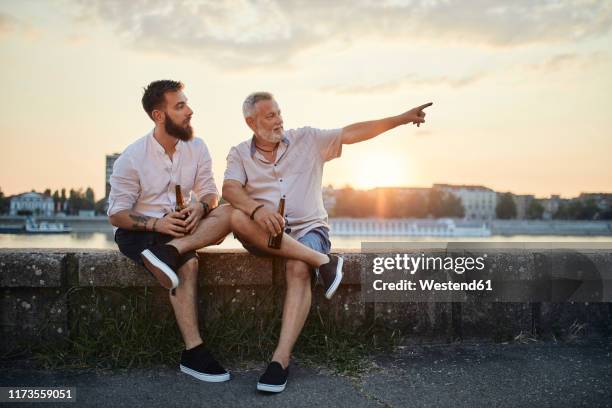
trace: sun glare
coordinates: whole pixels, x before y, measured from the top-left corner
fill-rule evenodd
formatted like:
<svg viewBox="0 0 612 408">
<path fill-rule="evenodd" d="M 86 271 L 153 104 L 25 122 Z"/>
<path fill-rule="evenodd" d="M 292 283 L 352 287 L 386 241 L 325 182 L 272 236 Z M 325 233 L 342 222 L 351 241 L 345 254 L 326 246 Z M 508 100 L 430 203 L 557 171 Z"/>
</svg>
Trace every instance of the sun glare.
<svg viewBox="0 0 612 408">
<path fill-rule="evenodd" d="M 360 189 L 369 189 L 377 187 L 400 186 L 409 185 L 412 178 L 409 169 L 409 164 L 406 157 L 399 158 L 392 154 L 387 154 L 381 155 L 372 155 L 364 160 L 356 160 L 353 164 L 353 174 L 350 183 L 353 187 Z"/>
</svg>

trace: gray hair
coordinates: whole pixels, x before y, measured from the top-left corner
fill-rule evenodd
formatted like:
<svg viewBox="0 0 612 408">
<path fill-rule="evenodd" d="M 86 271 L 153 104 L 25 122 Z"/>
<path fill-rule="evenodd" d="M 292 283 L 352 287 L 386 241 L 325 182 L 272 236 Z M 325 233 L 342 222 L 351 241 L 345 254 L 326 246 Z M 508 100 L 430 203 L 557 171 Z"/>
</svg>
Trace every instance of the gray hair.
<svg viewBox="0 0 612 408">
<path fill-rule="evenodd" d="M 256 103 L 262 100 L 273 100 L 274 96 L 268 92 L 253 92 L 244 100 L 242 110 L 243 108 L 243 114 L 245 118 L 253 116 Z"/>
</svg>

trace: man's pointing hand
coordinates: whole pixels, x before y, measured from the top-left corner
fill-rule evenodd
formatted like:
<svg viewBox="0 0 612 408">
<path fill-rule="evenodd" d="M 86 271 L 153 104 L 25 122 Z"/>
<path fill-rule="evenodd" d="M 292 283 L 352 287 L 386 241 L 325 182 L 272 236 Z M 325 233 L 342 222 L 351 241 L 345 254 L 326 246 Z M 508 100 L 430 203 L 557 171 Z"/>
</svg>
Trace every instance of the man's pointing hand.
<svg viewBox="0 0 612 408">
<path fill-rule="evenodd" d="M 412 123 L 417 125 L 417 127 L 420 127 L 420 124 L 425 122 L 425 118 L 426 114 L 424 111 L 424 109 L 432 105 L 434 103 L 430 102 L 414 108 L 400 115 L 402 118 L 402 123 L 405 124 Z"/>
</svg>

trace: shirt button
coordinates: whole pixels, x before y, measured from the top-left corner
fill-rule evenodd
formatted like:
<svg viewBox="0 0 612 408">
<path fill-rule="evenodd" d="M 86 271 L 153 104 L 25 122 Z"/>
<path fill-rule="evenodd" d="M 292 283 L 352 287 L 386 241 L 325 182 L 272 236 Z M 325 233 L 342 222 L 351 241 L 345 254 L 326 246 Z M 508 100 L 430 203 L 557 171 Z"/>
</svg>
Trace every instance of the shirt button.
<svg viewBox="0 0 612 408">
<path fill-rule="evenodd" d="M 284 181 L 282 180 L 284 179 L 280 179 L 280 182 Z"/>
</svg>

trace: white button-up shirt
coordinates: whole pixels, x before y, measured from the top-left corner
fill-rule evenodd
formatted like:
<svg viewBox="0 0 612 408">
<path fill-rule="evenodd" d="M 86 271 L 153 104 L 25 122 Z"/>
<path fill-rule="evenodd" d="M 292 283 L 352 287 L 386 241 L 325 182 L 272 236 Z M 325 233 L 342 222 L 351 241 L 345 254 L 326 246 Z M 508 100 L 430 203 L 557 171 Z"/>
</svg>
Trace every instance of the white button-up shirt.
<svg viewBox="0 0 612 408">
<path fill-rule="evenodd" d="M 285 131 L 277 151 L 275 163 L 269 162 L 256 150 L 253 138 L 231 148 L 227 160 L 227 166 L 224 177 L 225 180 L 234 180 L 241 183 L 250 197 L 272 209 L 277 209 L 281 197 L 285 198 L 285 209 L 286 227 L 291 229 L 290 235 L 297 240 L 312 229 L 321 226 L 329 228 L 327 221 L 328 215 L 323 205 L 322 194 L 322 176 L 324 163 L 341 155 L 342 147 L 342 129 L 324 130 L 308 127 Z"/>
<path fill-rule="evenodd" d="M 127 147 L 115 162 L 110 180 L 111 189 L 108 201 L 108 216 L 127 209 L 147 216 L 160 217 L 174 210 L 176 203 L 175 185 L 180 184 L 183 195 L 188 202 L 192 191 L 198 201 L 208 194 L 219 194 L 214 181 L 212 169 L 212 160 L 206 144 L 200 138 L 194 138 L 187 142 L 178 140 L 176 148 L 171 161 L 161 144 L 153 137 L 153 130 Z"/>
</svg>

